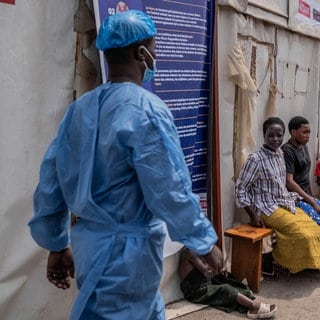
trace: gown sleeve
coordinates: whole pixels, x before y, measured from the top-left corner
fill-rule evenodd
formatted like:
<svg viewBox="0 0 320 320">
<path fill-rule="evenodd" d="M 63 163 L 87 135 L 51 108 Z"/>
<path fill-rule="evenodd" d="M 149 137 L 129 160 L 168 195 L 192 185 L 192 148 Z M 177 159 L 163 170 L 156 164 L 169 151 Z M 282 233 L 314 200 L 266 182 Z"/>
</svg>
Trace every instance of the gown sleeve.
<svg viewBox="0 0 320 320">
<path fill-rule="evenodd" d="M 132 139 L 133 149 L 133 160 L 144 196 L 147 206 L 152 213 L 161 219 L 166 223 L 170 237 L 174 241 L 180 242 L 200 255 L 208 253 L 217 241 L 218 237 L 210 221 L 206 218 L 201 209 L 198 196 L 192 192 L 192 188 L 190 174 L 185 162 L 178 135 L 170 112 L 158 116 L 155 111 L 150 114 L 146 114 L 146 118 L 142 120 Z"/>
<path fill-rule="evenodd" d="M 54 139 L 47 149 L 41 164 L 39 181 L 33 197 L 34 211 L 34 215 L 28 224 L 32 237 L 38 245 L 48 250 L 55 251 L 59 251 L 67 247 L 69 243 L 69 228 L 70 220 L 68 208 L 66 204 L 60 187 L 56 169 L 56 139 Z"/>
</svg>

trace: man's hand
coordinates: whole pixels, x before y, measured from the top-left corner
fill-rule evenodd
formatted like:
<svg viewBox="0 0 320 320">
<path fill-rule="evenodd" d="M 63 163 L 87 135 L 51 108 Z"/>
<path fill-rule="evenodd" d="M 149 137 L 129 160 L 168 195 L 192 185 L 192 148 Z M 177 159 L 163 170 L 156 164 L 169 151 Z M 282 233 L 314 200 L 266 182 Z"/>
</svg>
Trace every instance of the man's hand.
<svg viewBox="0 0 320 320">
<path fill-rule="evenodd" d="M 68 248 L 58 252 L 50 251 L 48 258 L 47 265 L 47 277 L 49 281 L 57 287 L 64 290 L 70 287 L 70 278 L 68 277 L 74 278 L 74 265 L 71 250 Z"/>
<path fill-rule="evenodd" d="M 211 251 L 205 255 L 202 256 L 205 261 L 209 266 L 210 270 L 210 276 L 213 276 L 222 272 L 223 268 L 223 258 L 221 250 L 215 245 L 214 245 Z"/>
<path fill-rule="evenodd" d="M 266 226 L 265 225 L 261 217 L 255 214 L 256 215 L 251 216 L 250 219 L 250 225 L 254 227 L 262 228 Z"/>
</svg>

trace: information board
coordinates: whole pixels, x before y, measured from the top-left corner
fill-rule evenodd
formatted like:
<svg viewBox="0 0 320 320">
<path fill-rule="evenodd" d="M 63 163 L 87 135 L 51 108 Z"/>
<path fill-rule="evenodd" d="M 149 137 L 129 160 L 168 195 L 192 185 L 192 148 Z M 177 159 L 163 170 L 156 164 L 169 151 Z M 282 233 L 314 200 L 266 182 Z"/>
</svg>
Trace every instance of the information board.
<svg viewBox="0 0 320 320">
<path fill-rule="evenodd" d="M 129 9 L 136 9 L 146 12 L 154 21 L 157 28 L 156 44 L 157 66 L 157 72 L 153 81 L 144 86 L 162 98 L 171 110 L 174 116 L 186 162 L 192 178 L 193 191 L 200 195 L 202 206 L 206 211 L 207 175 L 207 131 L 211 81 L 213 25 L 214 9 L 214 1 L 206 0 L 164 1 L 159 0 L 131 1 L 94 0 L 97 29 L 99 29 L 102 21 L 108 16 Z M 102 54 L 101 56 L 103 79 L 107 79 L 108 70 Z"/>
</svg>

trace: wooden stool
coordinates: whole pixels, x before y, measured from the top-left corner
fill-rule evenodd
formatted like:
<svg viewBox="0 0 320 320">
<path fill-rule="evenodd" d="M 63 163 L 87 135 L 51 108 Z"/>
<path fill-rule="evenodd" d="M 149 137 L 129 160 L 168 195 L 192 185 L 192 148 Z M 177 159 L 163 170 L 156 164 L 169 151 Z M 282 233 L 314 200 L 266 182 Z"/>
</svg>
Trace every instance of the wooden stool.
<svg viewBox="0 0 320 320">
<path fill-rule="evenodd" d="M 224 235 L 232 238 L 232 249 L 231 272 L 234 277 L 239 281 L 242 281 L 245 277 L 252 292 L 258 293 L 260 289 L 260 284 L 262 268 L 262 240 L 273 233 L 272 228 L 258 228 L 247 225 L 240 225 L 225 231 Z"/>
</svg>

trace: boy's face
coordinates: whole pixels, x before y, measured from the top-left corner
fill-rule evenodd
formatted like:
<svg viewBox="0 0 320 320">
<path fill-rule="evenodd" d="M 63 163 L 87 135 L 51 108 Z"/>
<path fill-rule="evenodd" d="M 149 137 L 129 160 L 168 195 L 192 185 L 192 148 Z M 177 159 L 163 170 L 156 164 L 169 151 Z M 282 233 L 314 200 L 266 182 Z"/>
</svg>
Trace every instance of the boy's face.
<svg viewBox="0 0 320 320">
<path fill-rule="evenodd" d="M 300 145 L 304 145 L 308 143 L 310 135 L 311 130 L 309 124 L 303 124 L 301 127 L 296 130 L 292 130 L 291 134 L 296 143 Z"/>
<path fill-rule="evenodd" d="M 281 125 L 277 124 L 271 124 L 273 125 L 268 126 L 264 137 L 265 141 L 265 144 L 272 150 L 277 151 L 280 147 L 283 141 L 284 131 L 283 127 Z"/>
</svg>

